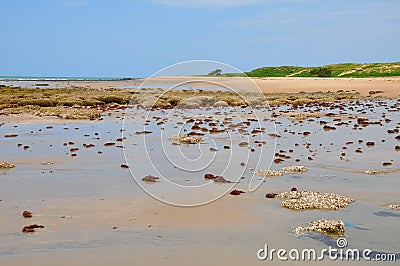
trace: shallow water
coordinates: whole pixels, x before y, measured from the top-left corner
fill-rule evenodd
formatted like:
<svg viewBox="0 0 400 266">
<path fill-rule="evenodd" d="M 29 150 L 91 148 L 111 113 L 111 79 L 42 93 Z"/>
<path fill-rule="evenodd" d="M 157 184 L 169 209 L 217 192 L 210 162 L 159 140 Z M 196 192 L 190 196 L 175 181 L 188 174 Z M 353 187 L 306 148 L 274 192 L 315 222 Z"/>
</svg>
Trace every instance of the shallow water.
<svg viewBox="0 0 400 266">
<path fill-rule="evenodd" d="M 270 121 L 271 113 L 266 109 L 228 108 L 193 110 L 155 110 L 150 112 L 139 109 L 128 110 L 128 117 L 123 121 L 121 112 L 112 117 L 104 117 L 104 121 L 33 124 L 25 123 L 6 123 L 0 127 L 1 148 L 0 161 L 10 161 L 17 167 L 0 173 L 0 221 L 0 261 L 12 261 L 17 254 L 22 258 L 56 252 L 66 253 L 71 252 L 84 256 L 85 250 L 92 251 L 104 249 L 117 254 L 121 248 L 130 248 L 134 251 L 147 247 L 155 248 L 161 254 L 171 253 L 186 258 L 179 250 L 187 250 L 187 247 L 217 249 L 221 252 L 215 257 L 236 253 L 240 259 L 257 263 L 256 251 L 266 243 L 275 248 L 313 247 L 320 250 L 335 241 L 317 234 L 293 235 L 291 229 L 318 219 L 340 219 L 347 223 L 346 236 L 350 247 L 360 249 L 368 248 L 377 252 L 398 253 L 399 226 L 399 211 L 388 209 L 387 205 L 400 203 L 399 184 L 400 153 L 393 148 L 400 143 L 395 137 L 400 134 L 388 134 L 387 130 L 399 127 L 399 101 L 349 103 L 344 110 L 327 107 L 319 110 L 326 113 L 333 112 L 335 116 L 292 121 L 283 117 L 276 118 L 276 124 Z M 221 196 L 239 216 L 242 211 L 237 203 L 244 202 L 247 206 L 245 211 L 256 214 L 258 219 L 249 221 L 247 226 L 234 222 L 209 228 L 197 225 L 190 228 L 173 228 L 160 223 L 153 229 L 128 222 L 112 231 L 113 222 L 96 226 L 96 219 L 107 221 L 108 211 L 116 211 L 123 218 L 125 213 L 118 209 L 119 204 L 126 209 L 131 200 L 133 210 L 141 204 L 149 204 L 148 209 L 171 210 L 162 203 L 145 194 L 140 186 L 155 197 L 167 202 L 188 205 L 205 203 Z M 291 188 L 339 193 L 353 198 L 357 201 L 345 209 L 327 212 L 315 211 L 298 212 L 281 208 L 279 199 L 265 199 L 265 193 L 287 191 Z M 170 136 L 190 132 L 194 122 L 187 122 L 190 118 L 211 120 L 199 126 L 209 128 L 228 129 L 230 124 L 237 124 L 253 117 L 260 118 L 243 127 L 247 132 L 239 131 L 240 126 L 233 127 L 227 132 L 216 134 L 204 132 L 204 143 L 173 145 Z M 252 185 L 263 182 L 255 192 L 248 192 L 248 186 L 253 175 L 251 169 L 268 169 L 271 164 L 275 170 L 291 165 L 303 165 L 309 168 L 309 172 L 264 179 L 255 176 Z M 27 208 L 40 215 L 34 221 L 47 226 L 33 235 L 25 235 L 19 232 L 28 222 L 19 216 Z M 91 213 L 91 204 L 99 204 L 103 199 L 112 201 L 122 196 L 123 201 L 104 206 L 106 212 Z M 382 125 L 370 125 L 354 130 L 355 115 L 375 121 L 381 121 Z M 203 179 L 206 172 L 223 176 L 233 183 L 219 184 Z M 87 215 L 86 220 L 72 218 L 60 220 L 59 216 L 75 210 Z M 141 182 L 142 177 L 149 174 L 160 177 L 160 182 L 150 184 Z M 279 164 L 272 163 L 276 151 L 291 156 Z M 366 175 L 364 170 L 395 170 L 390 174 Z M 226 195 L 234 186 L 248 193 L 235 197 Z M 324 131 L 319 121 L 325 121 L 337 130 Z M 263 126 L 266 132 L 254 134 L 248 132 Z M 375 141 L 375 146 L 367 148 L 366 141 Z M 80 148 L 75 153 L 75 157 L 71 156 L 70 148 Z M 18 134 L 15 138 L 2 137 L 11 133 Z M 384 112 L 391 121 L 385 122 L 382 117 Z M 154 132 L 149 134 L 135 134 L 144 130 Z M 121 128 L 126 139 L 122 142 L 116 140 L 122 137 Z M 95 144 L 93 148 L 85 148 L 82 144 Z M 120 168 L 122 163 L 130 165 L 129 169 Z M 261 147 L 253 141 L 266 141 Z M 392 166 L 384 167 L 382 162 L 391 162 Z M 271 133 L 279 134 L 280 138 L 270 137 Z M 356 148 L 361 148 L 364 153 L 355 153 Z M 103 146 L 112 141 L 114 146 Z M 311 133 L 307 136 L 303 135 L 304 130 Z M 239 146 L 244 141 L 250 145 Z M 222 214 L 231 210 L 221 209 Z M 41 162 L 53 162 L 47 166 Z M 86 222 L 91 225 L 79 227 Z M 215 203 L 198 208 L 207 208 Z M 218 124 L 210 127 L 209 122 Z M 332 121 L 339 117 L 342 121 Z M 144 253 L 139 258 L 147 258 Z M 334 125 L 341 122 L 349 124 Z"/>
</svg>

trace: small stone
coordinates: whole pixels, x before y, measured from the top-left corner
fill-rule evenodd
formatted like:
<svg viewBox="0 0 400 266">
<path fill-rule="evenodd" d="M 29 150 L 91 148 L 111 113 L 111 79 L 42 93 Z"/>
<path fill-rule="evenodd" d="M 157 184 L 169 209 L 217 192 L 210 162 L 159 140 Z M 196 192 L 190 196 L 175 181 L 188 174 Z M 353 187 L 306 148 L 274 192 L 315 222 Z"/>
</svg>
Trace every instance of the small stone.
<svg viewBox="0 0 400 266">
<path fill-rule="evenodd" d="M 231 183 L 231 181 L 226 180 L 224 177 L 220 176 L 216 176 L 214 180 L 214 182 L 219 183 Z"/>
<path fill-rule="evenodd" d="M 207 179 L 215 179 L 216 177 L 212 174 L 205 174 L 204 178 Z"/>
<path fill-rule="evenodd" d="M 25 218 L 31 218 L 33 216 L 32 213 L 26 210 L 26 211 L 23 212 L 22 216 Z"/>
<path fill-rule="evenodd" d="M 104 146 L 113 146 L 116 144 L 112 142 L 107 142 L 109 143 L 105 143 Z"/>
<path fill-rule="evenodd" d="M 246 193 L 244 191 L 238 190 L 236 189 L 230 192 L 231 195 L 240 195 L 242 193 Z"/>
<path fill-rule="evenodd" d="M 128 168 L 130 167 L 126 164 L 121 164 L 120 167 L 123 168 Z"/>
<path fill-rule="evenodd" d="M 152 183 L 159 182 L 159 177 L 151 176 L 153 175 L 149 175 L 142 178 L 142 180 L 143 182 L 147 182 Z"/>
<path fill-rule="evenodd" d="M 239 145 L 240 147 L 244 147 L 249 145 L 249 143 L 247 142 L 240 142 Z"/>
<path fill-rule="evenodd" d="M 4 135 L 4 138 L 13 138 L 19 136 L 16 134 L 8 134 Z"/>
<path fill-rule="evenodd" d="M 42 225 L 32 224 L 34 225 L 31 225 L 23 227 L 22 232 L 25 233 L 35 233 L 35 229 L 40 228 L 44 228 L 44 226 Z"/>
<path fill-rule="evenodd" d="M 275 193 L 267 193 L 266 196 L 266 198 L 274 198 L 279 194 Z"/>
</svg>

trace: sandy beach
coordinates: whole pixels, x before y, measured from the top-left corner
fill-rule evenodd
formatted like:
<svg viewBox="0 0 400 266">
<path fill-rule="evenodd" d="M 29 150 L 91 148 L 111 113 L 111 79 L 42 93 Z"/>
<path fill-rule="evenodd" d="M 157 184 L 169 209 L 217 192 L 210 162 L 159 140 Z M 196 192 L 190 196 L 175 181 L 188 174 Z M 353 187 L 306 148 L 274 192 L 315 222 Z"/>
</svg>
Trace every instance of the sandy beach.
<svg viewBox="0 0 400 266">
<path fill-rule="evenodd" d="M 267 109 L 261 106 L 252 107 L 210 106 L 195 108 L 146 109 L 141 107 L 119 108 L 103 111 L 99 120 L 73 120 L 27 114 L 4 114 L 0 116 L 1 162 L 10 162 L 15 167 L 0 170 L 0 265 L 20 265 L 28 262 L 32 265 L 54 264 L 101 265 L 175 265 L 179 264 L 206 265 L 280 265 L 282 260 L 266 261 L 257 259 L 257 251 L 267 244 L 272 248 L 313 248 L 317 250 L 336 245 L 336 239 L 317 232 L 293 233 L 293 228 L 321 219 L 340 220 L 345 223 L 345 236 L 350 248 L 363 249 L 368 248 L 377 253 L 394 254 L 399 260 L 398 239 L 399 211 L 388 206 L 400 204 L 399 183 L 400 166 L 399 115 L 400 78 L 370 79 L 312 79 L 271 78 L 252 80 L 265 92 L 289 93 L 342 90 L 369 96 L 371 91 L 384 91 L 361 100 L 293 106 L 284 104 Z M 301 191 L 314 191 L 340 194 L 354 199 L 354 204 L 335 210 L 306 209 L 301 211 L 284 208 L 280 198 L 267 198 L 266 194 L 287 192 L 294 189 Z M 142 80 L 89 82 L 75 81 L 49 82 L 48 88 L 74 87 L 137 89 Z M 206 87 L 211 83 L 223 83 L 244 92 L 249 81 L 242 78 L 195 78 L 202 81 L 188 86 L 196 90 Z M 147 86 L 168 89 L 171 84 L 187 83 L 188 77 L 162 78 L 147 81 Z M 198 138 L 200 143 L 180 143 L 170 137 L 189 133 Z M 32 81 L 14 81 L 3 85 L 35 87 Z M 33 233 L 22 233 L 23 227 L 32 224 L 44 225 Z M 264 177 L 253 173 L 269 169 L 282 175 Z M 292 172 L 282 170 L 291 166 L 305 166 L 306 172 Z M 224 177 L 224 183 L 204 178 L 207 174 Z M 153 183 L 141 181 L 147 175 L 161 177 Z M 261 185 L 254 192 L 248 190 L 251 183 Z M 32 218 L 23 218 L 24 210 L 32 213 Z M 235 189 L 245 192 L 239 195 L 229 194 Z M 324 263 L 328 265 L 336 262 L 325 258 Z M 298 261 L 308 265 L 309 261 Z"/>
<path fill-rule="evenodd" d="M 362 95 L 368 96 L 370 91 L 383 91 L 380 96 L 399 97 L 400 93 L 400 77 L 372 78 L 278 78 L 255 78 L 233 77 L 228 78 L 220 77 L 153 77 L 146 79 L 112 81 L 49 81 L 45 80 L 25 81 L 21 80 L 7 81 L 0 81 L 0 84 L 35 88 L 37 84 L 47 84 L 51 88 L 71 88 L 71 87 L 104 89 L 111 88 L 125 88 L 152 87 L 169 88 L 177 84 L 183 84 L 193 80 L 200 81 L 206 81 L 206 85 L 210 83 L 220 84 L 224 84 L 236 90 L 241 91 L 249 90 L 249 80 L 257 85 L 262 92 L 267 93 L 280 93 L 284 92 L 289 93 L 297 93 L 303 91 L 308 92 L 325 91 L 331 91 L 335 92 L 340 90 L 358 92 Z M 198 84 L 190 84 L 190 86 L 202 86 L 199 82 Z"/>
</svg>

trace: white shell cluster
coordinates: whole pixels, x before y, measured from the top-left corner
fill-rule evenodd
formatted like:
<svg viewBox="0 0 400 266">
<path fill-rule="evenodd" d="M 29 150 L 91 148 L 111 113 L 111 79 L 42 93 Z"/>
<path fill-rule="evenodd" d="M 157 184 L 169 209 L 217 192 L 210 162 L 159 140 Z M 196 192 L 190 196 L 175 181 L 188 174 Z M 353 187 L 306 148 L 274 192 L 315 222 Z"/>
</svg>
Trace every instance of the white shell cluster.
<svg viewBox="0 0 400 266">
<path fill-rule="evenodd" d="M 253 172 L 255 174 L 262 177 L 271 177 L 282 176 L 286 174 L 287 173 L 304 173 L 308 171 L 308 168 L 304 166 L 298 166 L 294 165 L 292 166 L 288 166 L 283 168 L 283 170 L 257 170 Z"/>
<path fill-rule="evenodd" d="M 298 234 L 299 234 L 305 231 L 321 233 L 331 237 L 340 237 L 345 235 L 345 225 L 343 221 L 339 220 L 331 220 L 321 219 L 321 220 L 310 222 L 310 226 L 304 227 L 301 226 L 294 228 L 293 233 Z"/>
<path fill-rule="evenodd" d="M 333 193 L 326 193 L 310 191 L 291 191 L 289 192 L 284 192 L 277 195 L 277 199 L 278 198 L 284 199 L 281 203 L 281 207 L 296 210 L 308 210 L 312 209 L 325 210 L 336 210 L 344 208 L 355 201 L 355 200 L 342 195 L 340 195 Z"/>
<path fill-rule="evenodd" d="M 293 173 L 304 173 L 308 171 L 308 168 L 304 166 L 298 166 L 292 165 L 294 166 L 289 166 L 282 169 L 286 172 Z"/>
<path fill-rule="evenodd" d="M 394 204 L 387 206 L 391 209 L 398 210 L 400 210 L 400 205 L 396 204 Z"/>
<path fill-rule="evenodd" d="M 0 162 L 0 169 L 5 169 L 3 170 L 8 169 L 10 169 L 15 167 L 16 166 L 8 162 Z"/>
<path fill-rule="evenodd" d="M 179 143 L 179 144 L 183 143 L 184 144 L 194 144 L 199 143 L 203 141 L 203 139 L 199 137 L 190 136 L 186 135 L 176 135 L 178 136 L 173 136 L 168 139 L 171 141 L 175 141 Z"/>
<path fill-rule="evenodd" d="M 270 177 L 283 176 L 285 173 L 283 171 L 275 170 L 256 170 L 258 171 L 254 171 L 254 175 L 255 174 L 262 177 Z"/>
</svg>

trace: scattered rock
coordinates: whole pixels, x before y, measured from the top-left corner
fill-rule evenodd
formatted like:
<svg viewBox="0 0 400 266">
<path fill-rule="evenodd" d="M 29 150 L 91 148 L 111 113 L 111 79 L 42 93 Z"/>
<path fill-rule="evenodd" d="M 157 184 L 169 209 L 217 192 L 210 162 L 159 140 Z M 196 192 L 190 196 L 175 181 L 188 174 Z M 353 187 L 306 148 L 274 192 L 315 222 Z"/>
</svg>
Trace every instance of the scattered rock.
<svg viewBox="0 0 400 266">
<path fill-rule="evenodd" d="M 224 177 L 220 176 L 215 176 L 214 181 L 214 182 L 221 183 L 231 183 L 231 181 L 226 180 Z"/>
<path fill-rule="evenodd" d="M 35 233 L 35 229 L 40 228 L 44 228 L 44 226 L 42 225 L 32 224 L 34 225 L 30 225 L 23 227 L 22 232 L 25 233 Z"/>
<path fill-rule="evenodd" d="M 123 168 L 129 168 L 129 166 L 125 164 L 121 164 L 120 167 Z"/>
<path fill-rule="evenodd" d="M 159 177 L 151 176 L 153 175 L 150 175 L 143 177 L 142 180 L 144 182 L 152 183 L 157 182 L 159 182 Z"/>
<path fill-rule="evenodd" d="M 24 211 L 22 214 L 23 217 L 26 218 L 31 218 L 33 216 L 31 212 L 27 211 Z"/>
<path fill-rule="evenodd" d="M 109 143 L 105 143 L 104 146 L 113 146 L 116 144 L 112 142 L 107 142 Z"/>
<path fill-rule="evenodd" d="M 366 141 L 366 146 L 373 146 L 376 144 L 372 141 L 368 141 L 367 143 Z"/>
<path fill-rule="evenodd" d="M 266 198 L 274 198 L 279 194 L 275 193 L 267 193 L 266 196 Z"/>
<path fill-rule="evenodd" d="M 245 147 L 249 145 L 249 143 L 247 142 L 240 142 L 239 145 L 241 147 Z"/>
<path fill-rule="evenodd" d="M 336 130 L 336 127 L 331 126 L 327 125 L 324 125 L 323 129 L 326 131 L 329 131 Z"/>
<path fill-rule="evenodd" d="M 141 135 L 154 133 L 151 131 L 138 131 L 134 133 L 137 135 Z"/>
<path fill-rule="evenodd" d="M 207 179 L 214 179 L 217 177 L 212 174 L 205 174 L 204 178 Z"/>
<path fill-rule="evenodd" d="M 16 134 L 8 134 L 4 135 L 4 138 L 13 138 L 19 136 Z"/>
<path fill-rule="evenodd" d="M 232 195 L 241 195 L 239 194 L 244 193 L 246 192 L 239 190 L 235 189 L 229 193 Z"/>
</svg>

